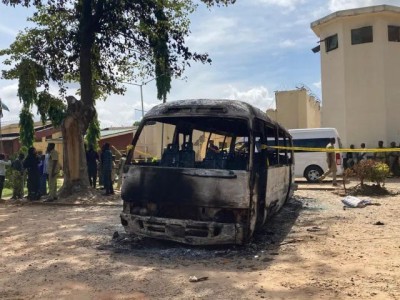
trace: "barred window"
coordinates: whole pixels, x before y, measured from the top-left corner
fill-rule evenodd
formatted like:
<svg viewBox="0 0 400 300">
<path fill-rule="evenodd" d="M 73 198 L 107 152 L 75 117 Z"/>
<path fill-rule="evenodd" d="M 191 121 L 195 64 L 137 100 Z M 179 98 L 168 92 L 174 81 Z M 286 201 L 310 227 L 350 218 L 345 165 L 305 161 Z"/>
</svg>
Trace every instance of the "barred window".
<svg viewBox="0 0 400 300">
<path fill-rule="evenodd" d="M 330 36 L 326 38 L 325 39 L 325 48 L 326 52 L 328 52 L 334 50 L 338 48 L 338 35 L 337 34 Z"/>
<path fill-rule="evenodd" d="M 388 41 L 395 42 L 400 42 L 400 26 L 396 26 L 390 25 L 388 27 Z"/>
<path fill-rule="evenodd" d="M 373 42 L 373 30 L 372 26 L 365 26 L 367 27 L 363 27 L 351 30 L 351 39 L 352 45 L 360 44 L 365 43 L 369 43 Z"/>
</svg>

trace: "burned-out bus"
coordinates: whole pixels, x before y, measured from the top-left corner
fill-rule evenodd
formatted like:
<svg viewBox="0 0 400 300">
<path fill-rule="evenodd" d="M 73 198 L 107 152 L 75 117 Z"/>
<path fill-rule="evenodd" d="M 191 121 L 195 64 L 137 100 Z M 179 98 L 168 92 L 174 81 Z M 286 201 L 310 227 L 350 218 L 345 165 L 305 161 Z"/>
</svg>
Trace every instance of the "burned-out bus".
<svg viewBox="0 0 400 300">
<path fill-rule="evenodd" d="M 121 214 L 121 221 L 127 233 L 197 245 L 216 244 L 243 244 L 250 240 L 255 229 L 262 226 L 268 218 L 278 211 L 293 192 L 293 152 L 287 149 L 281 151 L 270 146 L 292 146 L 291 137 L 287 130 L 268 118 L 262 111 L 244 102 L 229 100 L 201 100 L 177 101 L 159 105 L 150 110 L 143 119 L 132 141 L 132 148 L 128 154 L 124 172 L 121 196 L 123 200 L 123 210 Z"/>
</svg>

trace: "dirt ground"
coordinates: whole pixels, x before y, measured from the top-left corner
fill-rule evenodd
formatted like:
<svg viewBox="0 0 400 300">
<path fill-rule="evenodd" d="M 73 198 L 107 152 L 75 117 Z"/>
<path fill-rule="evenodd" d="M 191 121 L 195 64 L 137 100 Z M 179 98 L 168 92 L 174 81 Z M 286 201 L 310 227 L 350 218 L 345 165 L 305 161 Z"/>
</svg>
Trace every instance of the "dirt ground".
<svg viewBox="0 0 400 300">
<path fill-rule="evenodd" d="M 307 186 L 300 184 L 294 198 L 254 238 L 252 243 L 244 247 L 232 246 L 204 248 L 195 247 L 125 236 L 119 220 L 120 204 L 118 198 L 93 206 L 78 205 L 22 204 L 0 203 L 0 299 L 237 299 L 400 299 L 400 196 L 374 197 L 373 201 L 382 205 L 362 208 L 344 209 L 339 195 L 329 188 L 329 184 Z M 203 281 L 194 283 L 189 281 L 190 276 L 209 277 Z M 387 184 L 390 189 L 400 189 L 399 179 Z M 384 225 L 373 225 L 379 221 Z"/>
</svg>

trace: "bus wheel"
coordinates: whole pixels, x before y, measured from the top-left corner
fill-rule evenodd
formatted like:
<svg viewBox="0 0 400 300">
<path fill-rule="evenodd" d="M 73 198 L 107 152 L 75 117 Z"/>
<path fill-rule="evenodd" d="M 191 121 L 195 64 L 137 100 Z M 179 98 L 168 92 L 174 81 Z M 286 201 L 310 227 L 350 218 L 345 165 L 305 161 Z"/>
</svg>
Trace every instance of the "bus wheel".
<svg viewBox="0 0 400 300">
<path fill-rule="evenodd" d="M 308 182 L 317 182 L 319 177 L 322 176 L 323 172 L 323 171 L 319 166 L 313 165 L 307 167 L 304 173 L 304 175 Z"/>
</svg>

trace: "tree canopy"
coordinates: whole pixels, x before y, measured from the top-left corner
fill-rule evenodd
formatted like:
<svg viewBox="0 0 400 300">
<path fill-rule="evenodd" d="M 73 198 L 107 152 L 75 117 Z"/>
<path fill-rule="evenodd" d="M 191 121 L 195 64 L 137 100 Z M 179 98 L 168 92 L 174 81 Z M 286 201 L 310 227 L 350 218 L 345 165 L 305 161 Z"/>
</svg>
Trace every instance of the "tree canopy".
<svg viewBox="0 0 400 300">
<path fill-rule="evenodd" d="M 192 0 L 142 0 L 136 1 L 90 0 L 71 1 L 65 0 L 32 1 L 22 0 L 2 0 L 6 4 L 13 5 L 36 6 L 37 10 L 30 19 L 36 26 L 26 30 L 18 35 L 16 40 L 8 49 L 1 51 L 0 55 L 8 55 L 7 64 L 19 63 L 26 58 L 41 66 L 46 71 L 41 81 L 47 90 L 51 81 L 59 84 L 61 94 L 65 93 L 65 83 L 76 81 L 91 75 L 94 79 L 88 84 L 96 87 L 89 90 L 81 86 L 81 96 L 83 101 L 92 104 L 95 98 L 94 89 L 104 96 L 113 93 L 122 94 L 125 89 L 122 82 L 146 75 L 157 77 L 158 97 L 162 101 L 170 89 L 171 76 L 180 76 L 190 61 L 210 62 L 208 55 L 190 51 L 185 44 L 185 38 L 189 33 L 189 15 L 196 7 Z M 207 5 L 234 3 L 234 0 L 202 0 Z M 88 57 L 81 58 L 82 50 L 88 52 Z M 90 61 L 89 69 L 85 67 L 86 61 Z M 5 77 L 11 78 L 9 70 Z"/>
<path fill-rule="evenodd" d="M 74 157 L 81 157 L 80 165 L 84 164 L 82 134 L 85 133 L 96 115 L 95 100 L 106 97 L 111 94 L 123 94 L 125 90 L 123 83 L 147 76 L 156 77 L 158 99 L 165 101 L 171 86 L 171 78 L 181 76 L 192 60 L 203 63 L 212 62 L 207 53 L 192 52 L 185 44 L 185 39 L 189 34 L 189 16 L 196 8 L 198 4 L 193 0 L 45 0 L 0 0 L 7 5 L 35 6 L 36 10 L 30 19 L 35 25 L 19 34 L 13 44 L 7 49 L 0 51 L 0 56 L 7 56 L 5 63 L 12 69 L 3 72 L 3 77 L 20 81 L 19 97 L 23 104 L 21 116 L 30 132 L 28 121 L 32 107 L 35 103 L 43 119 L 49 117 L 56 121 L 62 121 L 65 152 L 72 151 Z M 69 172 L 68 168 L 81 170 L 78 163 L 72 165 L 70 160 L 65 173 L 76 183 L 87 185 L 86 170 Z M 80 102 L 73 97 L 66 97 L 68 84 L 80 81 Z M 228 5 L 236 0 L 200 0 L 208 6 L 217 5 Z M 49 90 L 52 83 L 58 84 L 60 97 L 68 101 L 63 101 L 50 95 Z M 67 161 L 70 156 L 66 152 L 63 159 Z M 67 140 L 75 140 L 66 145 Z"/>
</svg>

